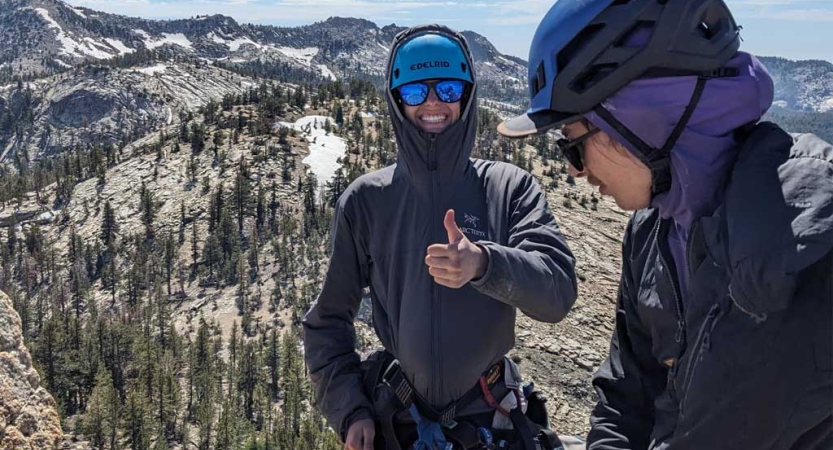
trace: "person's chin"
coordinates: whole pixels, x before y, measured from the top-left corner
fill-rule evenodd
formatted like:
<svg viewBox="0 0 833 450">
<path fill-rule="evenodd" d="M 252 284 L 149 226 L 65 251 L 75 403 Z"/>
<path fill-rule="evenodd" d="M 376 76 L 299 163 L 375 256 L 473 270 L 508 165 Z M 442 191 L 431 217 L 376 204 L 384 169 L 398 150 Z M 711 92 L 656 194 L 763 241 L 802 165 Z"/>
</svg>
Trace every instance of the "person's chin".
<svg viewBox="0 0 833 450">
<path fill-rule="evenodd" d="M 611 194 L 617 206 L 623 210 L 628 211 L 634 211 L 648 207 L 650 205 L 650 201 L 644 201 L 637 199 L 627 198 L 623 198 L 619 196 Z"/>
</svg>

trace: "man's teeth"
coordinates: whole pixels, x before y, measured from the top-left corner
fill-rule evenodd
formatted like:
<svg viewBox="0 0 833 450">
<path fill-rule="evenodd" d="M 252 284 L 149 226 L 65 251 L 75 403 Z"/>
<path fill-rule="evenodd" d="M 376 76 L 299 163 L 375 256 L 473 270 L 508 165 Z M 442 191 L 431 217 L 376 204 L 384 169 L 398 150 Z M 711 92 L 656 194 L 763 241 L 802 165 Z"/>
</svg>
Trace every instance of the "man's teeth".
<svg viewBox="0 0 833 450">
<path fill-rule="evenodd" d="M 422 122 L 435 123 L 439 123 L 445 121 L 447 117 L 446 115 L 426 115 L 421 117 Z"/>
</svg>

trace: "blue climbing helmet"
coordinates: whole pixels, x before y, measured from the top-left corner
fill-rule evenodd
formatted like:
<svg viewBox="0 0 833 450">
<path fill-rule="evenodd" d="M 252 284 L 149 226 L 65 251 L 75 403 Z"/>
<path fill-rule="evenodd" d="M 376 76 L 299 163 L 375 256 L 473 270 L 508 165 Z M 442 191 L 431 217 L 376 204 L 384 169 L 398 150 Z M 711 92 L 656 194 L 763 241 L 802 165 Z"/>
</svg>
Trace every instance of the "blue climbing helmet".
<svg viewBox="0 0 833 450">
<path fill-rule="evenodd" d="M 530 107 L 526 114 L 502 123 L 497 130 L 502 134 L 513 138 L 543 132 L 576 120 L 582 114 L 592 110 L 617 91 L 637 78 L 684 75 L 721 76 L 719 70 L 736 54 L 740 43 L 739 28 L 723 0 L 558 0 L 541 21 L 534 36 L 529 53 L 528 80 Z"/>
<path fill-rule="evenodd" d="M 419 81 L 433 79 L 457 79 L 473 83 L 470 66 L 463 49 L 457 41 L 448 36 L 434 32 L 430 32 L 423 34 L 418 34 L 396 47 L 391 70 L 390 83 L 390 90 L 395 89 L 404 84 Z"/>
</svg>

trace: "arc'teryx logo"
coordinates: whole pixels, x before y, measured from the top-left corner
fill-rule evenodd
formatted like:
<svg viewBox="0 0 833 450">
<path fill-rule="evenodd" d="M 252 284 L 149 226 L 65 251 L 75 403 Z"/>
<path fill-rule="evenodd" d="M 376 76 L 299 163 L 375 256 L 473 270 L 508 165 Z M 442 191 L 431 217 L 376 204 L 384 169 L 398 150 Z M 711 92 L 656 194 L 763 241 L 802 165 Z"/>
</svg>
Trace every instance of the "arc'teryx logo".
<svg viewBox="0 0 833 450">
<path fill-rule="evenodd" d="M 464 213 L 464 222 L 471 225 L 476 227 L 477 223 L 480 219 L 477 217 L 473 215 L 466 213 Z"/>
<path fill-rule="evenodd" d="M 471 214 L 464 213 L 464 224 L 468 225 L 460 228 L 463 233 L 476 237 L 482 238 L 486 238 L 486 232 L 477 229 L 480 218 Z"/>
<path fill-rule="evenodd" d="M 446 68 L 450 67 L 450 63 L 447 61 L 433 61 L 429 62 L 422 62 L 410 65 L 410 70 L 413 71 L 431 68 L 435 68 L 439 67 Z"/>
</svg>

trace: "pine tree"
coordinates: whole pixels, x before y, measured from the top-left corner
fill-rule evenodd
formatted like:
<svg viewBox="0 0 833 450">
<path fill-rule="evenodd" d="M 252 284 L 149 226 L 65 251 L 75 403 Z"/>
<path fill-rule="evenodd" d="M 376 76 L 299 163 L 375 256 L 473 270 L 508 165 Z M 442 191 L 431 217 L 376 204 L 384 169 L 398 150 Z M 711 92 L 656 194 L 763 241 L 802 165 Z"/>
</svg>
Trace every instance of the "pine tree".
<svg viewBox="0 0 833 450">
<path fill-rule="evenodd" d="M 266 200 L 265 195 L 262 184 L 261 184 L 258 190 L 256 206 L 256 230 L 260 233 L 262 233 L 265 225 L 267 210 Z"/>
<path fill-rule="evenodd" d="M 303 404 L 304 376 L 300 353 L 298 348 L 299 342 L 297 336 L 291 331 L 284 335 L 281 358 L 283 363 L 281 377 L 283 384 L 282 390 L 285 392 L 284 406 L 285 422 L 284 426 L 293 431 L 296 436 L 300 433 L 301 417 L 303 409 Z"/>
<path fill-rule="evenodd" d="M 95 386 L 90 396 L 82 427 L 84 434 L 88 437 L 95 448 L 103 449 L 107 443 L 111 450 L 115 450 L 114 441 L 111 437 L 115 434 L 118 427 L 118 418 L 120 406 L 118 394 L 114 388 L 110 371 L 101 363 L 95 378 Z"/>
<path fill-rule="evenodd" d="M 236 227 L 228 208 L 223 208 L 220 215 L 220 225 L 218 231 L 220 244 L 222 251 L 222 259 L 223 269 L 222 273 L 224 281 L 229 284 L 236 284 L 239 280 L 240 273 L 238 273 L 240 250 L 240 238 Z"/>
<path fill-rule="evenodd" d="M 175 262 L 177 257 L 178 249 L 172 233 L 168 231 L 164 244 L 164 261 L 165 275 L 167 287 L 167 295 L 171 296 L 171 281 Z"/>
<path fill-rule="evenodd" d="M 177 417 L 180 409 L 181 397 L 180 383 L 177 377 L 177 364 L 176 357 L 173 351 L 166 351 L 159 362 L 160 369 L 160 373 L 158 377 L 159 391 L 158 401 L 159 429 L 164 431 L 163 435 L 170 435 L 175 432 L 177 425 Z M 172 333 L 172 340 L 175 341 L 175 337 Z"/>
<path fill-rule="evenodd" d="M 269 227 L 274 233 L 276 230 L 277 220 L 277 216 L 279 205 L 277 198 L 277 186 L 274 181 L 271 186 L 271 193 L 269 205 Z"/>
<path fill-rule="evenodd" d="M 198 154 L 202 152 L 205 146 L 206 132 L 205 125 L 203 124 L 192 123 L 190 137 L 190 141 L 192 153 Z"/>
<path fill-rule="evenodd" d="M 237 411 L 229 397 L 225 397 L 221 407 L 220 417 L 217 426 L 217 437 L 214 449 L 219 450 L 232 450 L 237 448 L 236 433 L 237 435 L 236 422 Z"/>
<path fill-rule="evenodd" d="M 223 249 L 219 240 L 215 234 L 210 234 L 203 249 L 203 259 L 208 269 L 208 280 L 215 280 L 215 269 L 221 269 Z"/>
<path fill-rule="evenodd" d="M 191 270 L 192 277 L 196 275 L 198 266 L 198 259 L 199 255 L 198 250 L 197 225 L 197 221 L 195 219 L 192 223 L 192 272 Z"/>
<path fill-rule="evenodd" d="M 222 146 L 224 142 L 224 134 L 222 130 L 217 130 L 214 134 L 212 142 L 215 150 Z"/>
<path fill-rule="evenodd" d="M 245 216 L 249 210 L 249 206 L 251 193 L 251 188 L 248 177 L 248 169 L 246 163 L 245 158 L 241 158 L 237 174 L 235 178 L 235 183 L 232 195 L 235 203 L 235 210 L 237 214 L 238 234 L 243 235 L 243 224 Z"/>
<path fill-rule="evenodd" d="M 268 346 L 266 350 L 266 360 L 265 362 L 269 372 L 269 393 L 272 401 L 277 401 L 278 397 L 278 393 L 280 372 L 280 342 L 276 328 L 272 328 L 269 337 Z"/>
<path fill-rule="evenodd" d="M 180 205 L 180 218 L 178 238 L 178 242 L 179 246 L 183 245 L 185 241 L 186 212 L 184 201 Z"/>
<path fill-rule="evenodd" d="M 188 176 L 191 183 L 197 183 L 197 174 L 199 167 L 199 165 L 196 159 L 195 155 L 196 154 L 192 152 L 190 156 L 189 161 L 187 168 Z"/>
<path fill-rule="evenodd" d="M 238 389 L 243 399 L 243 409 L 246 420 L 252 421 L 254 417 L 255 397 L 255 391 L 259 378 L 259 362 L 252 342 L 247 342 L 242 355 L 240 365 L 238 383 Z"/>
<path fill-rule="evenodd" d="M 150 450 L 150 445 L 151 427 L 148 409 L 144 394 L 137 390 L 131 390 L 128 396 L 126 404 L 126 420 L 125 427 L 131 450 Z"/>
<path fill-rule="evenodd" d="M 141 221 L 146 230 L 146 237 L 148 240 L 152 240 L 154 235 L 153 228 L 157 207 L 153 193 L 150 189 L 149 190 L 143 181 L 140 190 L 140 197 L 139 208 L 141 215 Z"/>
<path fill-rule="evenodd" d="M 12 215 L 12 222 L 8 230 L 8 234 L 7 247 L 9 250 L 11 255 L 14 255 L 17 249 L 17 237 L 15 229 L 17 225 L 17 223 L 15 215 Z"/>
</svg>

